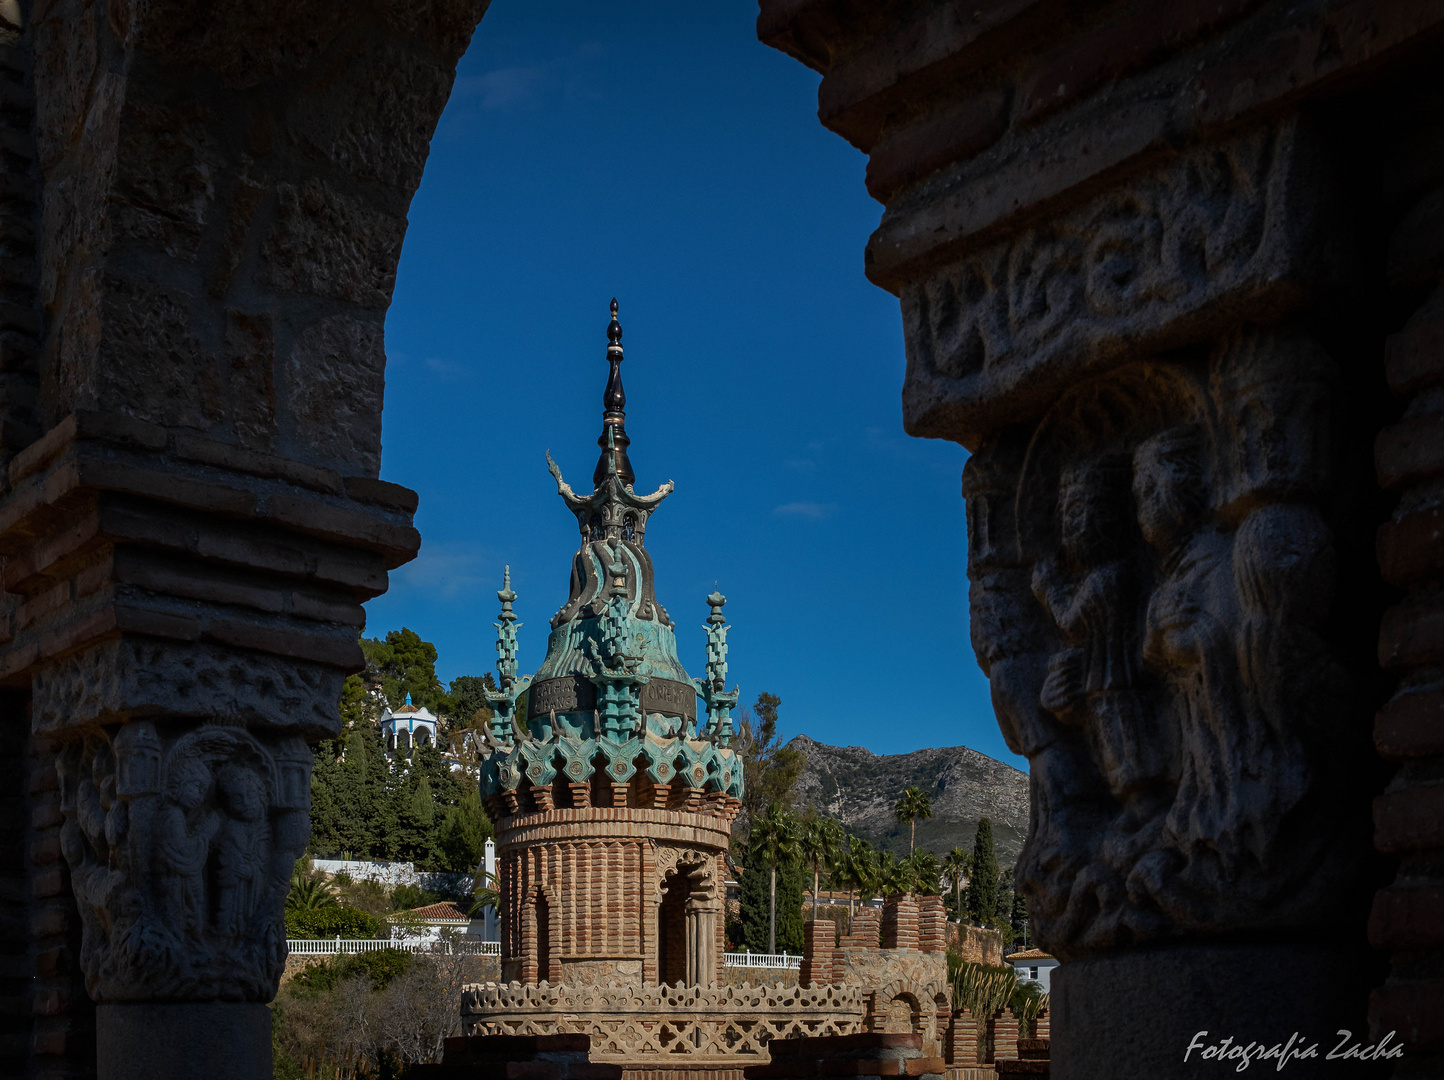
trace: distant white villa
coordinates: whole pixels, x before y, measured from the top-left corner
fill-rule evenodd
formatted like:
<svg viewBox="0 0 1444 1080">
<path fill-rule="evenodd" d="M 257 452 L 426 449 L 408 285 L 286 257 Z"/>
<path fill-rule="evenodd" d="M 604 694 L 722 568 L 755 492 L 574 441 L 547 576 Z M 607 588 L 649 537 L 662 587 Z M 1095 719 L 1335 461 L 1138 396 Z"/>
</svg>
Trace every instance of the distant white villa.
<svg viewBox="0 0 1444 1080">
<path fill-rule="evenodd" d="M 413 746 L 436 746 L 438 734 L 438 719 L 427 708 L 413 705 L 408 692 L 405 704 L 394 710 L 388 708 L 383 711 L 380 720 L 380 726 L 388 752 L 408 755 Z"/>
<path fill-rule="evenodd" d="M 1052 969 L 1058 966 L 1059 962 L 1055 957 L 1036 948 L 1030 948 L 1007 956 L 1006 961 L 1014 967 L 1019 982 L 1034 982 L 1039 983 L 1043 992 L 1050 993 L 1050 977 Z"/>
</svg>

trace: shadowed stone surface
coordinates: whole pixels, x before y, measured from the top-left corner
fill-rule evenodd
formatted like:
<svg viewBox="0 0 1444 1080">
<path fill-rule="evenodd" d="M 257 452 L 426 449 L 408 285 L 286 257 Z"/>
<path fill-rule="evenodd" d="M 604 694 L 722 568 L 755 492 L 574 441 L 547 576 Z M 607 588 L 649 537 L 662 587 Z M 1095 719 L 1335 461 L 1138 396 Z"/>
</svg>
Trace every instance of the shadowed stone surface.
<svg viewBox="0 0 1444 1080">
<path fill-rule="evenodd" d="M 1017 868 L 1040 944 L 1062 959 L 1052 1069 L 1071 1077 L 1178 1075 L 1175 1023 L 1207 1009 L 1180 971 L 1229 990 L 1222 1016 L 1270 1018 L 1257 1038 L 1282 1041 L 1296 1028 L 1398 1031 L 1412 1058 L 1399 1075 L 1440 1075 L 1444 979 L 1430 922 L 1439 920 L 1439 664 L 1436 408 L 1442 350 L 1433 300 L 1443 266 L 1438 70 L 1444 10 L 1428 2 L 1176 3 L 1124 0 L 1077 9 L 1035 0 L 989 5 L 762 1 L 758 36 L 821 72 L 820 120 L 869 155 L 868 189 L 886 205 L 864 255 L 867 276 L 898 296 L 908 357 L 901 416 L 912 434 L 955 440 L 973 452 L 963 475 L 973 645 L 1009 747 L 1030 759 L 1031 825 Z M 1381 751 L 1404 766 L 1381 796 L 1389 772 L 1368 743 L 1372 714 L 1397 690 L 1375 733 Z M 1379 853 L 1401 855 L 1400 880 L 1368 909 L 1370 895 L 1391 871 Z M 1366 921 L 1375 942 L 1396 949 L 1394 971 L 1362 949 Z M 1313 994 L 1259 970 L 1271 967 L 1321 989 Z M 1394 608 L 1378 573 L 1411 594 Z"/>
</svg>

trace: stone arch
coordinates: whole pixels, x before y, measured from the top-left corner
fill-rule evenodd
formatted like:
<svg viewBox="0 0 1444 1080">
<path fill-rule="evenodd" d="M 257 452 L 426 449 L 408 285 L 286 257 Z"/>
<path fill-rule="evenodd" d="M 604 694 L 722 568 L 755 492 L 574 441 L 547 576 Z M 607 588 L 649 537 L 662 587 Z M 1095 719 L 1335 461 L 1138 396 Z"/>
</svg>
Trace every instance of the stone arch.
<svg viewBox="0 0 1444 1080">
<path fill-rule="evenodd" d="M 946 1015 L 948 993 L 945 984 L 919 981 L 905 977 L 900 977 L 872 991 L 869 1013 L 869 1027 L 875 1031 L 918 1034 L 924 1041 L 924 1052 L 928 1054 L 928 1047 L 938 1048 L 939 1022 L 939 999 Z"/>
<path fill-rule="evenodd" d="M 657 868 L 653 894 L 656 933 L 654 951 L 654 966 L 658 983 L 680 981 L 689 986 L 707 986 L 716 980 L 721 905 L 715 855 L 696 849 L 660 848 L 657 853 Z"/>
</svg>

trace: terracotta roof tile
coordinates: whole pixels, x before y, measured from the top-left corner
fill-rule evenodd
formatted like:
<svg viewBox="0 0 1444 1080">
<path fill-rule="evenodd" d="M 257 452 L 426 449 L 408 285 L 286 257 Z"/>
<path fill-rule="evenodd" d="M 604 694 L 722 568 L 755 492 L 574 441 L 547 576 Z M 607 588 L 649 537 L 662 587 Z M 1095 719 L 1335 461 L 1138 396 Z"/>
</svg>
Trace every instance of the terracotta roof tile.
<svg viewBox="0 0 1444 1080">
<path fill-rule="evenodd" d="M 1007 955 L 1005 959 L 1009 961 L 1020 960 L 1043 959 L 1056 959 L 1051 955 L 1035 947 Z"/>
<path fill-rule="evenodd" d="M 461 921 L 469 921 L 468 915 L 454 903 L 449 901 L 444 901 L 413 909 L 409 912 L 427 921 L 438 921 L 442 920 Z"/>
</svg>

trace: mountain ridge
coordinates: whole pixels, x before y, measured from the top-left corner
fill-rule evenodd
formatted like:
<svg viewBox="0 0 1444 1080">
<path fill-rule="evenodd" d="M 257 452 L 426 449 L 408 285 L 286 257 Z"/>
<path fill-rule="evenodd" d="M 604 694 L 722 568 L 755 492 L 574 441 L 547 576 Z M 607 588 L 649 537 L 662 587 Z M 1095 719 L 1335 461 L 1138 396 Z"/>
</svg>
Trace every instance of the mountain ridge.
<svg viewBox="0 0 1444 1080">
<path fill-rule="evenodd" d="M 799 734 L 786 744 L 802 753 L 806 762 L 794 789 L 797 807 L 812 807 L 880 848 L 905 856 L 908 849 L 908 827 L 895 821 L 893 808 L 904 787 L 914 784 L 932 797 L 934 818 L 917 821 L 917 846 L 940 855 L 957 845 L 971 852 L 978 819 L 985 816 L 991 819 L 1000 864 L 1006 868 L 1015 862 L 1028 829 L 1028 774 L 965 746 L 926 748 L 905 754 L 879 755 L 863 747 L 836 747 Z"/>
</svg>

